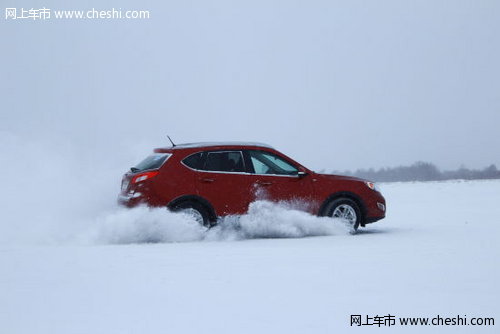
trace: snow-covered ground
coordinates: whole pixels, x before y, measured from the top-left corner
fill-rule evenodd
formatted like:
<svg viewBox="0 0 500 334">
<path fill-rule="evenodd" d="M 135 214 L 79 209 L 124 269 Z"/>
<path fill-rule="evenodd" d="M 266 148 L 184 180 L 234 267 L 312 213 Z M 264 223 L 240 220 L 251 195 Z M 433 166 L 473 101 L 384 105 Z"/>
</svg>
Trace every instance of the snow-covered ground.
<svg viewBox="0 0 500 334">
<path fill-rule="evenodd" d="M 263 202 L 255 203 L 250 213 L 241 219 L 237 229 L 231 219 L 207 234 L 187 216 L 142 208 L 130 211 L 119 209 L 83 215 L 76 214 L 73 231 L 54 236 L 55 227 L 44 235 L 40 226 L 27 240 L 19 241 L 14 236 L 17 229 L 28 233 L 32 225 L 9 221 L 13 216 L 4 216 L 2 224 L 3 242 L 0 247 L 0 333 L 94 333 L 348 333 L 372 331 L 412 332 L 497 333 L 500 325 L 500 265 L 500 180 L 492 181 L 416 183 L 398 183 L 381 185 L 388 204 L 388 217 L 352 235 L 332 222 Z M 350 327 L 350 314 L 407 317 L 494 317 L 497 325 L 488 327 L 428 326 L 396 326 L 383 330 L 372 326 Z M 38 217 L 34 212 L 18 212 L 21 217 Z"/>
</svg>

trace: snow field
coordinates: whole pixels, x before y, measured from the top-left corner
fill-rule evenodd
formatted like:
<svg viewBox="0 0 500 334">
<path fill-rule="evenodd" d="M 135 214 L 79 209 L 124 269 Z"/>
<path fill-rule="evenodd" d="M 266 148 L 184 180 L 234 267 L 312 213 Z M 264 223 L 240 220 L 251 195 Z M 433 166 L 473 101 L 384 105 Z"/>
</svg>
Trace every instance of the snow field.
<svg viewBox="0 0 500 334">
<path fill-rule="evenodd" d="M 498 258 L 499 254 L 500 181 L 459 182 L 386 184 L 382 187 L 388 201 L 388 218 L 351 235 L 337 227 L 333 228 L 323 225 L 326 221 L 264 202 L 256 202 L 246 219 L 238 229 L 223 228 L 209 237 L 193 225 L 189 217 L 177 215 L 172 227 L 161 226 L 165 213 L 141 209 L 125 213 L 119 210 L 110 214 L 100 213 L 69 239 L 53 239 L 50 245 L 20 243 L 1 246 L 0 253 L 1 274 L 0 279 L 0 331 L 6 333 L 145 333 L 150 332 L 193 333 L 202 331 L 209 333 L 324 333 L 374 330 L 373 327 L 350 327 L 350 314 L 412 316 L 478 316 L 499 318 Z M 425 332 L 494 333 L 497 327 L 398 327 L 397 332 Z M 152 222 L 142 229 L 140 223 L 145 220 Z M 262 226 L 267 221 L 281 228 Z"/>
</svg>

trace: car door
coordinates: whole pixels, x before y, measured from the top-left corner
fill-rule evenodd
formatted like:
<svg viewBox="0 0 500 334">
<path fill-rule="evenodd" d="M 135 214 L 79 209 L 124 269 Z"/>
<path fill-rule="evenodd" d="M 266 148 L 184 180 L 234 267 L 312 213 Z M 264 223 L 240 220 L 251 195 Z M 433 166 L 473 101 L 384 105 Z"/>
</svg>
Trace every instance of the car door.
<svg viewBox="0 0 500 334">
<path fill-rule="evenodd" d="M 243 214 L 247 212 L 249 203 L 252 201 L 252 176 L 247 172 L 247 168 L 242 151 L 239 150 L 207 151 L 205 159 L 202 169 L 197 172 L 197 186 L 199 195 L 210 202 L 219 216 L 238 214 Z"/>
<path fill-rule="evenodd" d="M 311 202 L 313 197 L 312 176 L 300 173 L 301 169 L 292 163 L 274 153 L 262 150 L 246 150 L 245 155 L 246 161 L 249 166 L 249 171 L 252 175 L 252 186 L 254 190 L 254 199 L 268 200 L 276 202 L 286 202 L 294 208 L 312 212 L 315 204 Z"/>
</svg>

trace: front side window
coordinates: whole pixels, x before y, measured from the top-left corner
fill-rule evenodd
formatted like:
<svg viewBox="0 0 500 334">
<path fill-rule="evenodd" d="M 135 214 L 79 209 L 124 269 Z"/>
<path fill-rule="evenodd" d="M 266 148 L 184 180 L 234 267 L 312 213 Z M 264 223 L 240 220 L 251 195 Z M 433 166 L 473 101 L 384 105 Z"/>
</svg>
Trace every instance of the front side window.
<svg viewBox="0 0 500 334">
<path fill-rule="evenodd" d="M 254 170 L 255 174 L 263 174 L 286 175 L 297 175 L 299 170 L 294 166 L 278 156 L 269 152 L 261 151 L 249 151 L 250 159 L 252 163 Z"/>
<path fill-rule="evenodd" d="M 223 151 L 217 152 L 208 152 L 204 166 L 203 170 L 209 171 L 232 172 L 245 172 L 245 167 L 242 152 L 238 151 Z"/>
</svg>

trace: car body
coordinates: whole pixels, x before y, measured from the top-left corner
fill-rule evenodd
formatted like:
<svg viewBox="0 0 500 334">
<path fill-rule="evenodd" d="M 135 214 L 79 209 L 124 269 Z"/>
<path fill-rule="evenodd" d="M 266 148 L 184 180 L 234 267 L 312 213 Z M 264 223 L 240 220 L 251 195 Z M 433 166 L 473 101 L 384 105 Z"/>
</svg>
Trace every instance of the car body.
<svg viewBox="0 0 500 334">
<path fill-rule="evenodd" d="M 128 207 L 132 207 L 143 204 L 153 207 L 166 207 L 172 210 L 188 210 L 194 214 L 200 222 L 206 225 L 214 225 L 219 217 L 230 215 L 241 215 L 246 213 L 251 202 L 258 200 L 268 200 L 276 202 L 288 202 L 294 207 L 319 216 L 329 216 L 343 218 L 350 222 L 354 228 L 385 218 L 386 201 L 373 182 L 347 176 L 320 174 L 312 171 L 268 145 L 257 143 L 193 143 L 155 149 L 153 154 L 133 168 L 123 176 L 119 203 Z"/>
</svg>

